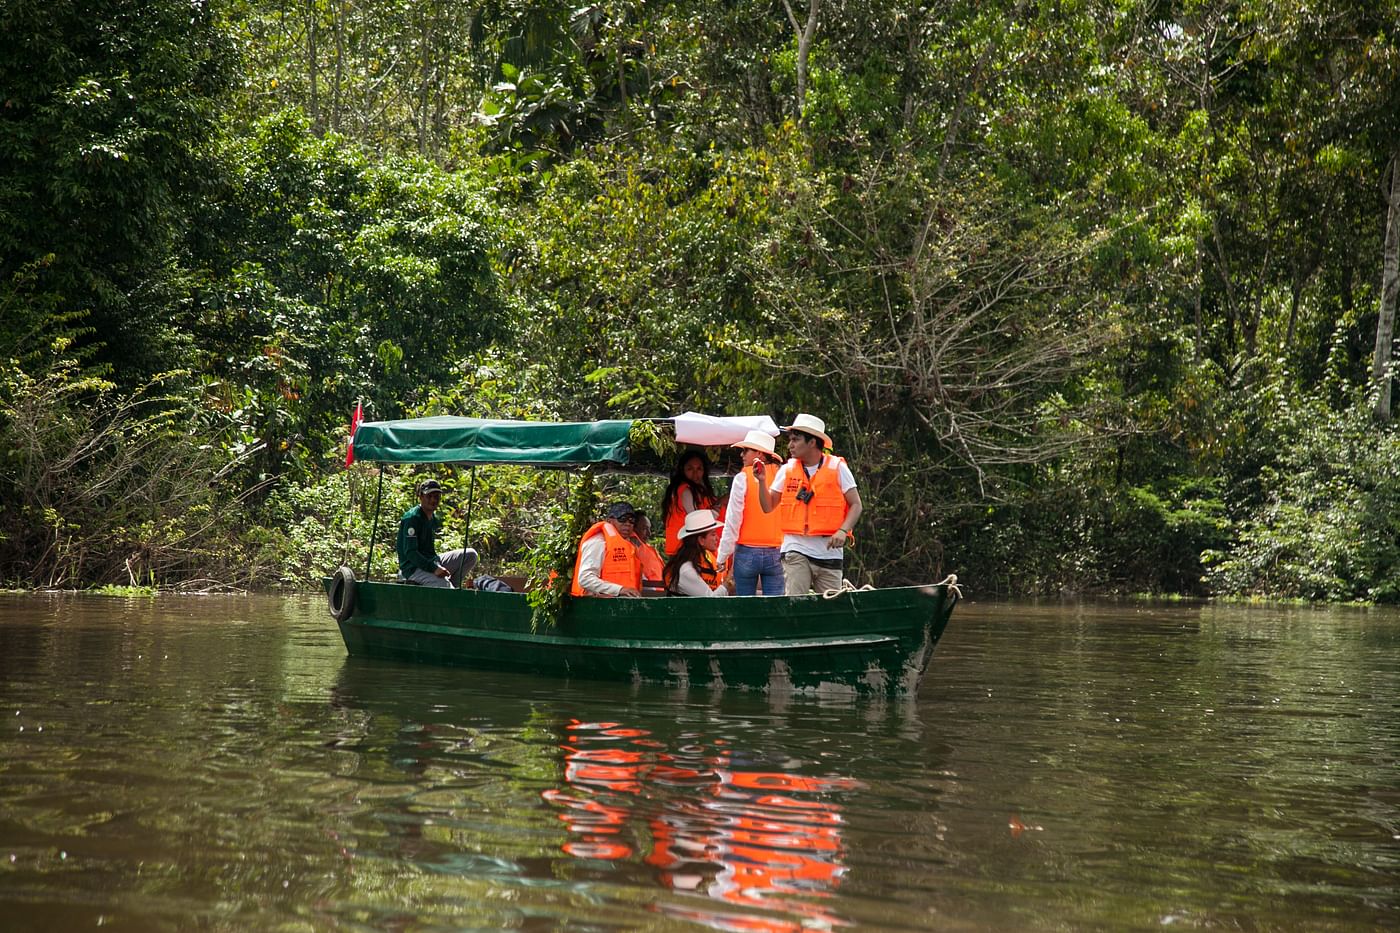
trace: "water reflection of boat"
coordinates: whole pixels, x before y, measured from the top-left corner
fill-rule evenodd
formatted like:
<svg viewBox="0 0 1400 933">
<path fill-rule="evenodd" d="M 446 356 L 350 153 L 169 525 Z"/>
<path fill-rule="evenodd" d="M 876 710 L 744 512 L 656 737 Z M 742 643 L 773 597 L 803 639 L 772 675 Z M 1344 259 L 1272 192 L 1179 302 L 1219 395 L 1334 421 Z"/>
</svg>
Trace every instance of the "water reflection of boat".
<svg viewBox="0 0 1400 933">
<path fill-rule="evenodd" d="M 849 841 L 844 799 L 864 786 L 857 779 L 816 770 L 801 750 L 848 738 L 842 760 L 873 760 L 879 753 L 867 744 L 920 739 L 920 722 L 912 705 L 721 693 L 704 702 L 693 692 L 590 683 L 585 690 L 530 676 L 492 673 L 464 682 L 458 672 L 348 661 L 336 684 L 331 703 L 348 714 L 340 745 L 361 757 L 356 772 L 382 787 L 408 780 L 412 788 L 399 799 L 380 799 L 376 811 L 407 858 L 436 872 L 447 871 L 467 852 L 473 866 L 488 855 L 529 881 L 527 887 L 593 875 L 658 891 L 644 902 L 667 917 L 720 929 L 797 931 L 846 925 L 835 902 L 846 875 Z"/>
<path fill-rule="evenodd" d="M 845 924 L 819 901 L 829 897 L 844 875 L 843 811 L 830 795 L 860 786 L 849 778 L 806 775 L 761 768 L 758 762 L 745 762 L 721 740 L 704 741 L 692 735 L 688 744 L 674 749 L 645 731 L 615 722 L 572 721 L 566 726 L 564 787 L 546 790 L 541 797 L 557 807 L 571 835 L 562 849 L 575 857 L 612 860 L 638 857 L 658 870 L 659 882 L 675 891 L 705 895 L 718 905 L 668 902 L 657 905 L 664 913 L 723 929 L 783 931 L 830 927 Z"/>
</svg>

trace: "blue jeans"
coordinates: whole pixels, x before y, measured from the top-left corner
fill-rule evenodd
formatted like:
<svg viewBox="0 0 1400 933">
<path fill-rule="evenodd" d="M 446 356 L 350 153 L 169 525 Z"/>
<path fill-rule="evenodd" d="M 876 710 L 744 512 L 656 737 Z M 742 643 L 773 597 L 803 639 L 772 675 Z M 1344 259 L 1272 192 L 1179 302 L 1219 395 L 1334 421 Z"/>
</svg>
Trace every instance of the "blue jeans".
<svg viewBox="0 0 1400 933">
<path fill-rule="evenodd" d="M 732 574 L 734 579 L 736 596 L 755 596 L 760 578 L 764 595 L 782 595 L 784 591 L 784 575 L 780 560 L 778 547 L 756 547 L 737 545 L 734 553 Z"/>
</svg>

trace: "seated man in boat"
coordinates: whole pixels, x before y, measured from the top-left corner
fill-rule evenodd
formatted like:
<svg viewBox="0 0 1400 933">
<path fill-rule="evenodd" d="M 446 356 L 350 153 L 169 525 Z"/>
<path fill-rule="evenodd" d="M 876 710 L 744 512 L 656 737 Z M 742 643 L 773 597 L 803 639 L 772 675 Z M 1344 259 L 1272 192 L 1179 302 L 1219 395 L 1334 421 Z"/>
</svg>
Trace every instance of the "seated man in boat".
<svg viewBox="0 0 1400 933">
<path fill-rule="evenodd" d="M 610 505 L 605 519 L 592 525 L 581 538 L 570 594 L 577 596 L 637 597 L 641 595 L 642 571 L 636 547 L 629 538 L 634 534 L 635 509 L 629 502 L 618 502 Z"/>
<path fill-rule="evenodd" d="M 417 486 L 419 504 L 406 511 L 401 519 L 397 542 L 400 578 L 406 582 L 441 588 L 454 588 L 453 579 L 460 580 L 478 563 L 478 553 L 472 548 L 456 549 L 440 555 L 435 551 L 435 537 L 442 528 L 442 518 L 436 514 L 442 498 L 442 487 L 436 480 L 428 479 Z"/>
<path fill-rule="evenodd" d="M 783 538 L 780 549 L 786 596 L 793 596 L 842 588 L 844 550 L 863 508 L 853 475 L 843 458 L 824 453 L 832 445 L 822 420 L 809 414 L 800 414 L 786 427 L 790 459 L 768 481 L 762 465 L 756 462 L 751 469 L 764 513 L 778 511 Z"/>
<path fill-rule="evenodd" d="M 652 530 L 650 519 L 644 511 L 636 511 L 631 541 L 636 548 L 642 571 L 643 587 L 660 588 L 664 561 L 650 541 Z"/>
<path fill-rule="evenodd" d="M 715 513 L 706 509 L 698 509 L 688 513 L 678 534 L 679 543 L 676 552 L 668 561 L 663 571 L 663 578 L 668 593 L 681 596 L 722 597 L 731 595 L 734 585 L 732 578 L 725 578 L 718 568 L 715 558 L 715 551 L 719 543 L 721 526 Z"/>
</svg>

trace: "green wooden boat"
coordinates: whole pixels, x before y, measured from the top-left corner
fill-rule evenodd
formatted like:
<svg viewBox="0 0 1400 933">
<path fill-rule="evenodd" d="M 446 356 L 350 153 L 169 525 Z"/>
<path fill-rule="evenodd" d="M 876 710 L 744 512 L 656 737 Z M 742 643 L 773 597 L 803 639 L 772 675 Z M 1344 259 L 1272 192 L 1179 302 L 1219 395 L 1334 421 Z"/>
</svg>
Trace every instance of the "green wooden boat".
<svg viewBox="0 0 1400 933">
<path fill-rule="evenodd" d="M 769 596 L 705 599 L 660 596 L 635 599 L 578 598 L 568 600 L 555 626 L 536 631 L 525 593 L 427 588 L 402 583 L 357 581 L 346 567 L 324 581 L 332 613 L 351 656 L 671 686 L 832 693 L 898 694 L 916 691 L 959 596 L 955 577 L 934 585 L 840 591 L 799 597 Z M 542 466 L 625 461 L 629 422 L 551 424 L 435 418 L 362 424 L 354 437 L 356 457 L 384 462 L 531 463 Z M 740 423 L 736 440 L 748 429 Z"/>
<path fill-rule="evenodd" d="M 524 594 L 427 588 L 395 583 L 357 583 L 352 613 L 337 623 L 350 655 L 562 676 L 693 687 L 872 693 L 911 693 L 916 690 L 957 601 L 947 585 L 846 591 L 831 596 L 782 597 L 574 599 L 550 631 L 531 631 L 531 611 Z"/>
</svg>

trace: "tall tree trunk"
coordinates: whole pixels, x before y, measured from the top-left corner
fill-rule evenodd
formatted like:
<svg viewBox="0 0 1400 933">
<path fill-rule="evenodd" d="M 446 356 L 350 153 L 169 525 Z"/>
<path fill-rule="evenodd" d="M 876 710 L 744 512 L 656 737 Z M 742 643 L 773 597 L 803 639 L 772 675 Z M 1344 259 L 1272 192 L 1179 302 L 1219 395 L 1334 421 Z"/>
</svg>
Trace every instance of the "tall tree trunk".
<svg viewBox="0 0 1400 933">
<path fill-rule="evenodd" d="M 952 152 L 958 140 L 961 122 L 968 107 L 971 96 L 979 90 L 985 73 L 1000 44 L 1000 33 L 990 39 L 979 55 L 966 83 L 958 94 L 956 103 L 950 116 L 942 145 L 937 171 L 937 180 L 942 180 L 950 163 Z M 1018 0 L 1008 19 L 1012 23 L 1020 23 L 1028 0 Z"/>
<path fill-rule="evenodd" d="M 315 3 L 307 3 L 307 55 L 309 66 L 309 100 L 310 114 L 314 131 L 319 135 L 324 131 L 319 106 L 317 27 L 318 10 Z"/>
<path fill-rule="evenodd" d="M 1198 234 L 1196 238 L 1195 258 L 1194 307 L 1194 321 L 1195 343 L 1193 357 L 1194 361 L 1199 363 L 1203 356 L 1205 338 L 1203 320 L 1204 267 L 1203 260 L 1204 244 L 1203 237 Z"/>
<path fill-rule="evenodd" d="M 430 21 L 425 14 L 421 22 L 419 63 L 422 71 L 418 93 L 417 109 L 415 122 L 417 134 L 417 147 L 420 154 L 426 155 L 428 151 L 429 115 L 429 104 L 432 84 L 436 69 L 436 64 L 432 55 L 432 30 Z"/>
<path fill-rule="evenodd" d="M 1290 297 L 1290 308 L 1283 348 L 1285 352 L 1291 352 L 1296 328 L 1298 314 L 1301 301 L 1302 285 L 1299 280 L 1299 276 L 1295 273 L 1291 286 Z"/>
<path fill-rule="evenodd" d="M 1392 385 L 1391 366 L 1397 297 L 1400 297 L 1400 147 L 1392 153 L 1389 168 L 1390 177 L 1386 231 L 1384 244 L 1382 285 L 1372 375 L 1377 391 L 1375 414 L 1383 422 L 1390 421 Z"/>
<path fill-rule="evenodd" d="M 797 91 L 796 98 L 796 117 L 800 121 L 805 110 L 805 99 L 807 84 L 808 61 L 818 24 L 818 16 L 821 0 L 810 0 L 808 16 L 805 24 L 799 23 L 789 0 L 783 0 L 783 5 L 791 24 L 797 35 L 798 44 L 797 51 L 796 74 Z"/>
<path fill-rule="evenodd" d="M 901 81 L 903 86 L 902 128 L 907 130 L 913 126 L 918 103 L 920 84 L 920 66 L 924 43 L 923 39 L 924 21 L 917 6 L 907 17 L 906 44 Z"/>
<path fill-rule="evenodd" d="M 1212 229 L 1213 243 L 1219 274 L 1224 284 L 1229 328 L 1227 342 L 1232 352 L 1235 346 L 1236 331 L 1241 321 L 1241 317 L 1228 258 L 1224 246 L 1219 219 L 1219 212 L 1212 214 Z"/>
<path fill-rule="evenodd" d="M 347 13 L 343 5 L 332 9 L 333 22 L 334 52 L 335 57 L 331 97 L 330 114 L 328 122 L 331 130 L 338 133 L 341 129 L 342 87 L 344 82 L 345 54 L 344 21 Z"/>
</svg>

